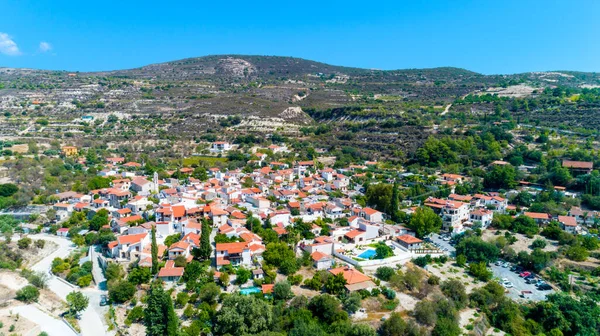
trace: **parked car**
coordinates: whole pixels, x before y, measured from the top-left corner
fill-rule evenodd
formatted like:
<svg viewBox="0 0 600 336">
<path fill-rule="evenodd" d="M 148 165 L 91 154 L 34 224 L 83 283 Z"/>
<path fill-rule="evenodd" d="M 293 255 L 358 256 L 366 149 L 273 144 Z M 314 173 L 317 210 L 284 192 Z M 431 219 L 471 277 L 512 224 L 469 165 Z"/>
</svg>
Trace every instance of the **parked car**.
<svg viewBox="0 0 600 336">
<path fill-rule="evenodd" d="M 512 265 L 508 262 L 506 262 L 502 264 L 502 267 L 507 268 L 511 266 Z"/>
<path fill-rule="evenodd" d="M 103 295 L 105 294 L 101 295 L 100 300 L 100 306 L 106 306 L 108 303 L 108 299 L 107 295 Z"/>
<path fill-rule="evenodd" d="M 538 286 L 537 285 L 537 289 L 542 291 L 551 290 L 552 288 L 549 284 L 545 283 L 543 284 L 542 284 Z"/>
<path fill-rule="evenodd" d="M 499 261 L 496 261 L 495 265 L 498 266 L 502 266 L 503 265 L 503 261 L 501 260 L 497 260 Z"/>
<path fill-rule="evenodd" d="M 524 278 L 531 275 L 531 273 L 527 271 L 523 271 L 525 272 L 521 272 L 519 275 L 519 276 Z"/>
<path fill-rule="evenodd" d="M 530 278 L 525 278 L 525 282 L 528 284 L 537 284 L 538 281 L 539 280 L 534 277 Z"/>
<path fill-rule="evenodd" d="M 510 288 L 514 287 L 512 282 L 508 281 L 506 281 L 502 283 L 502 286 L 506 288 Z"/>
<path fill-rule="evenodd" d="M 520 266 L 517 266 L 514 271 L 516 273 L 522 273 L 524 270 L 524 268 Z"/>
</svg>

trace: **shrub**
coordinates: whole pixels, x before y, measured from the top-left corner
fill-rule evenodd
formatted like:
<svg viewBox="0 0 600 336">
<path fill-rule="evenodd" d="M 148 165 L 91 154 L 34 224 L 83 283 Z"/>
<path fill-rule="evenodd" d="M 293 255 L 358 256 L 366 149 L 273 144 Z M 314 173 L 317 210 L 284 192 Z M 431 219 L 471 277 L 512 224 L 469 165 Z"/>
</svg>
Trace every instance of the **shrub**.
<svg viewBox="0 0 600 336">
<path fill-rule="evenodd" d="M 135 306 L 134 308 L 130 310 L 127 316 L 125 323 L 129 325 L 133 323 L 140 322 L 144 317 L 144 310 L 142 306 Z"/>
<path fill-rule="evenodd" d="M 136 289 L 134 285 L 128 282 L 123 280 L 109 287 L 109 298 L 114 302 L 119 303 L 123 303 L 131 299 L 135 295 Z"/>
<path fill-rule="evenodd" d="M 382 293 L 388 300 L 392 300 L 396 298 L 396 292 L 393 290 L 389 288 L 384 288 L 382 291 Z"/>
<path fill-rule="evenodd" d="M 384 281 L 389 281 L 390 277 L 395 274 L 395 270 L 391 267 L 387 266 L 384 266 L 382 267 L 377 268 L 375 275 L 378 278 Z"/>
<path fill-rule="evenodd" d="M 32 242 L 32 239 L 27 237 L 21 238 L 23 239 L 18 240 L 17 244 L 20 250 L 21 249 L 28 249 Z"/>
<path fill-rule="evenodd" d="M 532 242 L 531 247 L 533 249 L 538 248 L 542 249 L 546 247 L 547 243 L 545 239 L 537 238 Z"/>
<path fill-rule="evenodd" d="M 35 286 L 29 285 L 28 285 L 17 291 L 16 295 L 16 299 L 23 302 L 28 303 L 34 302 L 38 300 L 39 296 L 39 291 Z"/>
<path fill-rule="evenodd" d="M 431 275 L 428 279 L 428 284 L 433 285 L 438 285 L 440 283 L 440 279 L 439 277 L 435 275 Z"/>
</svg>

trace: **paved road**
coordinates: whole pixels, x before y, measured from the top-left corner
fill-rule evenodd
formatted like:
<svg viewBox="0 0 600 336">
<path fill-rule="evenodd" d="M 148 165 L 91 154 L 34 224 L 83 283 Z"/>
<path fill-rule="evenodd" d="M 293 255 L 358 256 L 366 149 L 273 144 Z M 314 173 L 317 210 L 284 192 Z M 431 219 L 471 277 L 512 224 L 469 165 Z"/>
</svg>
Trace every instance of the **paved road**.
<svg viewBox="0 0 600 336">
<path fill-rule="evenodd" d="M 82 336 L 102 336 L 107 335 L 107 330 L 103 323 L 103 308 L 99 307 L 100 295 L 104 292 L 96 288 L 92 289 L 84 289 L 83 292 L 89 300 L 88 308 L 82 312 L 80 321 L 79 321 Z M 33 239 L 42 239 L 52 241 L 59 245 L 58 250 L 43 259 L 32 267 L 32 270 L 50 273 L 51 264 L 53 259 L 57 257 L 65 258 L 73 251 L 74 247 L 71 241 L 65 238 L 41 234 L 28 236 Z M 65 281 L 60 280 L 58 277 L 51 275 L 48 284 L 48 288 L 64 301 L 66 301 L 66 296 L 71 292 L 78 289 L 74 286 L 69 284 Z"/>
<path fill-rule="evenodd" d="M 546 300 L 546 296 L 555 292 L 553 290 L 543 291 L 538 290 L 534 284 L 527 284 L 524 279 L 520 277 L 517 273 L 512 272 L 509 268 L 493 265 L 489 265 L 495 277 L 501 279 L 505 278 L 512 282 L 514 286 L 513 288 L 509 288 L 507 295 L 508 296 L 513 299 L 524 299 L 520 295 L 522 290 L 528 290 L 532 292 L 532 296 L 529 300 L 535 301 L 539 301 Z"/>
<path fill-rule="evenodd" d="M 11 311 L 13 314 L 17 314 L 39 325 L 40 329 L 52 336 L 74 336 L 78 335 L 62 321 L 51 316 L 42 311 L 33 305 L 25 305 L 21 306 L 13 307 L 0 311 L 0 315 L 8 315 Z"/>
</svg>

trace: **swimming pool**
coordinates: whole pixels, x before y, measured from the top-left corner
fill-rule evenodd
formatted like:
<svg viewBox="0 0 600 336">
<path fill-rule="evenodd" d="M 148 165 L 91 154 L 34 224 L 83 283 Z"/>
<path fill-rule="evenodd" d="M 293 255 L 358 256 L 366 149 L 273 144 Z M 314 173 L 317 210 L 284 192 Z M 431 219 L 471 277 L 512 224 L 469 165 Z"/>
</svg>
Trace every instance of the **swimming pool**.
<svg viewBox="0 0 600 336">
<path fill-rule="evenodd" d="M 241 295 L 248 295 L 250 294 L 262 292 L 262 289 L 257 287 L 249 287 L 247 288 L 241 288 L 239 291 Z"/>
<path fill-rule="evenodd" d="M 369 249 L 361 253 L 361 254 L 357 256 L 364 259 L 369 259 L 375 256 L 376 255 L 376 251 L 372 249 Z"/>
</svg>

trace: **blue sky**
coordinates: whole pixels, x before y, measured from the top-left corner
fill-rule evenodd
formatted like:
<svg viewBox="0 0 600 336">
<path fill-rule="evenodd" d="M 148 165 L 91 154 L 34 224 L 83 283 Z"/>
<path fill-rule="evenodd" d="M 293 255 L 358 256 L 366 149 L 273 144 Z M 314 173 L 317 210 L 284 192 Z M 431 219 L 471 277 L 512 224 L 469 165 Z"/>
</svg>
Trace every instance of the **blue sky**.
<svg viewBox="0 0 600 336">
<path fill-rule="evenodd" d="M 453 66 L 489 74 L 552 70 L 600 71 L 600 1 L 503 0 L 455 1 L 234 1 L 123 1 L 2 0 L 0 4 L 0 66 L 82 71 L 122 69 L 190 57 L 224 53 L 294 56 L 337 65 L 384 69 L 393 69 Z"/>
</svg>

